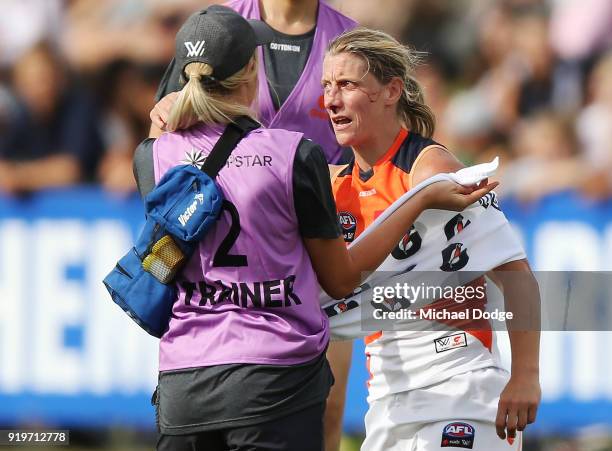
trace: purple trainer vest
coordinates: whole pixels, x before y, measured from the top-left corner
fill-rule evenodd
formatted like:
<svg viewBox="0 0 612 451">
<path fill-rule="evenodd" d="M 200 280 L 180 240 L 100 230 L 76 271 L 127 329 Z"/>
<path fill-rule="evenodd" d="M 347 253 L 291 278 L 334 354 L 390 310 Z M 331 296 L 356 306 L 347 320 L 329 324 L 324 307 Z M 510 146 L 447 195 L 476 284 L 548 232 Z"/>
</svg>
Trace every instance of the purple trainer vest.
<svg viewBox="0 0 612 451">
<path fill-rule="evenodd" d="M 316 29 L 312 46 L 309 57 L 302 73 L 296 85 L 280 109 L 276 111 L 271 96 L 268 85 L 263 62 L 263 50 L 259 47 L 259 80 L 258 103 L 259 120 L 268 128 L 280 128 L 304 133 L 305 137 L 310 139 L 322 146 L 328 163 L 336 163 L 341 155 L 341 149 L 337 142 L 326 111 L 323 105 L 323 95 L 321 83 L 323 60 L 328 43 L 343 32 L 356 26 L 356 22 L 331 8 L 323 2 L 319 2 Z M 246 18 L 253 19 L 261 19 L 258 0 L 233 0 L 225 4 Z"/>
<path fill-rule="evenodd" d="M 189 262 L 177 280 L 178 296 L 174 304 L 168 331 L 162 337 L 160 343 L 160 370 L 166 370 L 234 363 L 291 365 L 311 360 L 325 350 L 329 337 L 328 322 L 318 303 L 319 288 L 314 271 L 300 235 L 293 200 L 293 161 L 302 134 L 283 130 L 254 130 L 237 145 L 216 179 L 226 199 L 234 205 L 239 218 L 226 211 L 200 244 L 199 250 Z M 208 127 L 201 125 L 181 132 L 163 134 L 154 144 L 153 151 L 156 183 L 172 166 L 206 157 L 222 133 L 222 127 Z M 215 256 L 246 255 L 248 266 L 212 266 Z"/>
</svg>

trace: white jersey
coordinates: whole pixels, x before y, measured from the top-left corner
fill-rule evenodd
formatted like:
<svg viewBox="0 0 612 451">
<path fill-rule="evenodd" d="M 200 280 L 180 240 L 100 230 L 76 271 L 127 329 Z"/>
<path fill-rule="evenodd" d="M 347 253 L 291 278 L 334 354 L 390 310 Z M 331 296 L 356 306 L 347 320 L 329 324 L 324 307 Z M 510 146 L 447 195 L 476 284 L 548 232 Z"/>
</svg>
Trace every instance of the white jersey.
<svg viewBox="0 0 612 451">
<path fill-rule="evenodd" d="M 429 386 L 441 382 L 461 373 L 489 367 L 502 368 L 500 355 L 496 340 L 496 335 L 488 320 L 489 326 L 482 323 L 475 325 L 475 329 L 443 327 L 446 330 L 433 330 L 437 325 L 428 320 L 421 320 L 423 331 L 414 330 L 406 331 L 381 331 L 366 337 L 366 360 L 370 377 L 368 384 L 368 402 L 379 399 L 387 395 Z M 487 310 L 491 310 L 492 297 L 499 292 L 492 282 L 487 281 Z"/>
<path fill-rule="evenodd" d="M 489 367 L 500 367 L 500 358 L 490 320 L 470 317 L 466 319 L 443 318 L 435 319 L 407 319 L 391 324 L 395 329 L 374 333 L 368 332 L 367 316 L 377 287 L 389 287 L 399 283 L 414 286 L 468 286 L 484 288 L 486 296 L 479 300 L 462 303 L 454 298 L 446 298 L 433 302 L 425 296 L 413 297 L 410 309 L 433 310 L 458 313 L 464 310 L 494 311 L 503 308 L 500 294 L 492 282 L 486 283 L 484 275 L 494 268 L 508 262 L 525 258 L 525 253 L 504 215 L 499 209 L 494 192 L 490 194 L 460 213 L 440 210 L 427 210 L 418 218 L 410 232 L 403 238 L 398 247 L 353 295 L 341 301 L 336 301 L 322 295 L 322 305 L 328 315 L 333 339 L 350 339 L 366 336 L 366 351 L 371 378 L 369 382 L 369 402 L 391 394 L 432 385 L 464 372 Z M 395 202 L 355 240 L 355 244 L 387 218 L 392 212 L 424 186 L 449 176 L 438 175 L 418 185 Z M 419 248 L 417 252 L 409 249 L 415 233 L 419 235 Z M 387 310 L 394 310 L 398 303 L 384 301 Z M 406 250 L 406 256 L 396 250 Z"/>
</svg>

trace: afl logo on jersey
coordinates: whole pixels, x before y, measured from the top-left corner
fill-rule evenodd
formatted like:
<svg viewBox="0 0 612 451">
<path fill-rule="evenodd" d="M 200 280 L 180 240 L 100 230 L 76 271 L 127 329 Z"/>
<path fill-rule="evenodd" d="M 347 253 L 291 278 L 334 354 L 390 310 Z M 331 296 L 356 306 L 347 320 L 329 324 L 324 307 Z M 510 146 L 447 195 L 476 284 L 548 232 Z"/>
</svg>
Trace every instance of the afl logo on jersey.
<svg viewBox="0 0 612 451">
<path fill-rule="evenodd" d="M 441 447 L 450 447 L 472 449 L 475 435 L 475 428 L 469 424 L 461 422 L 454 422 L 445 426 L 442 433 L 442 438 Z"/>
<path fill-rule="evenodd" d="M 466 248 L 465 250 L 462 243 L 455 243 L 451 244 L 442 251 L 442 257 L 443 263 L 440 267 L 441 270 L 448 272 L 457 271 L 462 269 L 467 265 L 469 258 Z"/>
<path fill-rule="evenodd" d="M 421 248 L 422 240 L 417 230 L 412 226 L 408 233 L 407 233 L 393 250 L 391 254 L 395 259 L 399 260 L 403 260 L 412 256 Z"/>
<path fill-rule="evenodd" d="M 347 212 L 339 212 L 338 215 L 339 222 L 341 226 L 345 242 L 352 242 L 354 239 L 357 226 L 357 222 L 354 216 Z"/>
</svg>

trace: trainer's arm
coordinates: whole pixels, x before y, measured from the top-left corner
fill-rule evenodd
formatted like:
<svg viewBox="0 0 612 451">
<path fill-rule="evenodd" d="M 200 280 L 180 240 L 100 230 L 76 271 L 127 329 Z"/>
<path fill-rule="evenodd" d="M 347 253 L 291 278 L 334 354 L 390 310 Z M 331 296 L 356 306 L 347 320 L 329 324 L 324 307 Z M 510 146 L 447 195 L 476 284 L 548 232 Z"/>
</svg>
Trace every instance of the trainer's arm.
<svg viewBox="0 0 612 451">
<path fill-rule="evenodd" d="M 511 368 L 511 378 L 501 394 L 495 423 L 498 436 L 502 439 L 516 437 L 516 431 L 523 431 L 527 425 L 535 421 L 541 397 L 539 378 L 540 311 L 540 300 L 538 284 L 526 260 L 517 260 L 494 269 L 492 276 L 504 294 L 506 312 L 512 312 L 514 319 L 506 321 L 510 340 L 512 361 Z"/>
<path fill-rule="evenodd" d="M 133 171 L 134 175 L 140 195 L 144 199 L 149 192 L 155 187 L 154 165 L 153 156 L 153 145 L 156 139 L 147 138 L 138 146 L 134 154 L 133 161 Z"/>
</svg>

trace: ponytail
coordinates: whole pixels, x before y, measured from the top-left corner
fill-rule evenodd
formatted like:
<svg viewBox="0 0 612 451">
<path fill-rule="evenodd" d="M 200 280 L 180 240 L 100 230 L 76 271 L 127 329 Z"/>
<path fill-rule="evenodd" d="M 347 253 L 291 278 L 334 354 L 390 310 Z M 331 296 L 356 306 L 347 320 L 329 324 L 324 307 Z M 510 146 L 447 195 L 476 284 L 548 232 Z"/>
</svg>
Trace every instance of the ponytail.
<svg viewBox="0 0 612 451">
<path fill-rule="evenodd" d="M 187 82 L 181 91 L 170 113 L 166 128 L 170 131 L 187 128 L 198 122 L 202 122 L 206 124 L 226 124 L 231 122 L 238 116 L 249 116 L 254 118 L 254 112 L 246 105 L 233 98 L 237 89 L 245 83 L 255 82 L 257 74 L 257 67 L 254 55 L 250 62 L 241 70 L 227 79 L 220 81 L 214 79 L 211 75 L 213 71 L 211 66 L 204 63 L 194 62 L 186 65 L 184 71 L 187 78 Z"/>
</svg>

